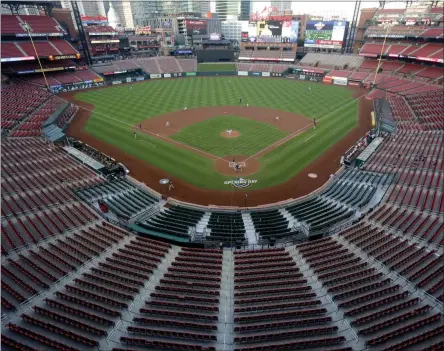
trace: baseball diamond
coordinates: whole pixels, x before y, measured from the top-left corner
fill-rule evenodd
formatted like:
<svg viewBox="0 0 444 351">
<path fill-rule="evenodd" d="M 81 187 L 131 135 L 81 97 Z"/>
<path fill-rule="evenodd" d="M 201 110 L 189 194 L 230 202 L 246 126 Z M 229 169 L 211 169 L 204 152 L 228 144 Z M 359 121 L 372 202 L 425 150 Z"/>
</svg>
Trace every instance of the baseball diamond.
<svg viewBox="0 0 444 351">
<path fill-rule="evenodd" d="M 385 3 L 370 8 L 361 1 L 323 4 L 285 1 L 258 2 L 242 1 L 60 1 L 16 1 L 2 1 L 1 28 L 1 309 L 1 351 L 47 351 L 295 351 L 434 351 L 443 350 L 444 143 L 443 1 Z"/>
<path fill-rule="evenodd" d="M 338 168 L 340 155 L 367 130 L 370 123 L 368 101 L 358 99 L 361 95 L 359 90 L 335 86 L 317 85 L 310 91 L 305 83 L 287 79 L 219 77 L 206 77 L 171 80 L 159 80 L 134 84 L 131 90 L 124 86 L 100 88 L 78 93 L 66 93 L 62 95 L 86 108 L 69 127 L 68 134 L 95 146 L 105 147 L 112 156 L 125 162 L 135 177 L 156 189 L 159 175 L 171 177 L 177 185 L 174 196 L 184 200 L 196 201 L 203 204 L 225 204 L 240 201 L 224 184 L 228 176 L 235 175 L 229 165 L 231 155 L 238 155 L 238 162 L 245 162 L 244 173 L 253 174 L 257 182 L 248 188 L 251 204 L 261 204 L 265 200 L 263 193 L 277 201 L 306 194 L 325 182 L 330 174 Z M 240 131 L 240 137 L 230 139 L 221 137 L 220 133 L 230 129 Z M 311 167 L 324 168 L 315 171 L 320 176 L 315 180 L 308 180 L 306 175 Z M 312 119 L 318 120 L 318 127 L 314 133 Z M 292 189 L 288 191 L 271 191 L 275 187 Z M 137 138 L 132 137 L 135 130 Z"/>
</svg>

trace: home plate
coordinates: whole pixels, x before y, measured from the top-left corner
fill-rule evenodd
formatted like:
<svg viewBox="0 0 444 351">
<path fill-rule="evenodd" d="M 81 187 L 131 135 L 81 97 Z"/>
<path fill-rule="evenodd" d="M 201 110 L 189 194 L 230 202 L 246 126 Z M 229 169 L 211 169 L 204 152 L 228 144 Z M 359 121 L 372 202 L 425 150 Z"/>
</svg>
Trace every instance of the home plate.
<svg viewBox="0 0 444 351">
<path fill-rule="evenodd" d="M 309 173 L 308 176 L 309 177 L 313 179 L 314 179 L 318 177 L 318 175 L 314 173 Z"/>
</svg>

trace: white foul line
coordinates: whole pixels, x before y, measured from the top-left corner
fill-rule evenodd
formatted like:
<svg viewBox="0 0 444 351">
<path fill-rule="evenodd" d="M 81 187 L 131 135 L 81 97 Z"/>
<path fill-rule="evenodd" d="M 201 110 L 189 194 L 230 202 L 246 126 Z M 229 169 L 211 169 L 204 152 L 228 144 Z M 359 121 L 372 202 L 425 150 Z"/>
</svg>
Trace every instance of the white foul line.
<svg viewBox="0 0 444 351">
<path fill-rule="evenodd" d="M 315 134 L 313 134 L 313 135 L 306 139 L 305 139 L 304 143 L 305 142 L 309 140 L 315 136 L 317 135 Z"/>
<path fill-rule="evenodd" d="M 255 157 L 266 150 L 273 147 L 279 146 L 285 143 L 291 139 L 296 136 L 301 132 L 312 126 L 312 124 L 308 124 L 308 125 L 296 131 L 282 139 L 274 143 L 258 152 L 244 160 L 244 162 L 246 162 L 250 159 L 254 158 Z M 317 121 L 319 121 L 329 116 L 333 113 L 354 102 L 358 100 L 359 100 L 367 94 L 364 94 L 359 97 L 342 106 L 337 109 L 318 119 Z"/>
<path fill-rule="evenodd" d="M 140 130 L 155 137 L 166 140 L 167 142 L 171 142 L 182 146 L 185 148 L 191 149 L 200 153 L 206 154 L 212 158 L 215 158 L 223 161 L 228 163 L 229 161 L 226 160 L 222 158 L 209 153 L 197 148 L 191 146 L 166 137 L 160 135 L 147 130 L 138 128 L 135 126 L 123 121 L 114 118 L 103 114 L 96 111 L 93 111 L 82 106 L 78 105 L 75 105 L 82 109 L 88 111 L 92 113 L 95 113 L 106 118 L 117 122 L 131 127 L 137 128 L 137 130 Z M 63 100 L 72 103 L 71 101 L 65 99 L 61 99 Z"/>
<path fill-rule="evenodd" d="M 151 145 L 151 146 L 156 147 L 156 145 L 144 140 L 140 140 L 138 141 L 144 142 Z"/>
<path fill-rule="evenodd" d="M 158 138 L 164 139 L 169 142 L 171 142 L 207 155 L 213 158 L 215 158 L 223 161 L 229 163 L 227 160 L 186 144 L 177 141 L 160 135 L 144 129 L 139 129 Z M 282 139 L 272 144 L 247 158 L 242 162 L 246 162 L 251 159 L 268 149 L 274 147 L 279 146 L 285 143 L 290 140 L 301 132 L 305 130 L 312 125 L 310 124 L 296 131 Z M 117 122 L 131 127 L 135 127 L 135 126 L 125 122 L 89 109 L 79 105 L 76 105 L 82 109 L 97 114 L 106 118 Z M 354 102 L 360 99 L 366 95 L 365 93 L 359 97 L 355 99 L 322 117 L 317 120 L 320 121 L 333 113 Z M 67 102 L 73 103 L 67 99 L 59 98 Z"/>
</svg>

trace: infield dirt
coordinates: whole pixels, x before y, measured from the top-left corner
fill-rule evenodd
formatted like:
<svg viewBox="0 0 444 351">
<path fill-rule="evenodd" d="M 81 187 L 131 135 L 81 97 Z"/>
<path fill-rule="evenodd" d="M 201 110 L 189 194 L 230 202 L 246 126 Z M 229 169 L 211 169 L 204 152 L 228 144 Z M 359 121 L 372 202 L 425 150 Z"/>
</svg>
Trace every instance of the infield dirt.
<svg viewBox="0 0 444 351">
<path fill-rule="evenodd" d="M 257 190 L 243 189 L 239 190 L 227 185 L 227 191 L 210 190 L 196 187 L 124 152 L 116 147 L 93 137 L 84 131 L 85 126 L 94 106 L 75 99 L 75 92 L 61 94 L 60 96 L 86 109 L 81 108 L 67 130 L 67 134 L 92 146 L 126 165 L 132 177 L 144 183 L 149 187 L 165 195 L 165 190 L 159 183 L 159 179 L 168 178 L 174 183 L 175 188 L 167 195 L 182 201 L 204 205 L 234 206 L 245 207 L 245 193 L 248 193 L 248 207 L 273 203 L 307 195 L 324 184 L 328 180 L 330 175 L 338 170 L 340 158 L 351 145 L 372 128 L 370 114 L 372 110 L 372 101 L 362 98 L 359 102 L 359 119 L 358 126 L 289 181 L 273 187 Z M 174 112 L 179 114 L 185 126 L 209 118 L 207 113 L 195 113 L 206 108 Z M 255 119 L 283 128 L 286 122 L 285 114 L 289 112 L 280 111 L 276 116 L 276 109 L 269 113 L 262 112 L 267 120 Z M 163 114 L 161 123 L 155 121 L 158 117 L 143 121 L 143 129 L 149 127 L 164 128 L 156 133 L 174 134 L 179 126 L 171 121 L 171 132 L 165 130 L 165 119 Z M 236 109 L 241 109 L 243 113 L 235 113 L 230 109 L 230 114 L 246 117 L 246 113 L 256 109 L 251 107 L 229 107 Z M 369 91 L 362 89 L 354 89 L 356 99 Z M 182 114 L 187 111 L 195 118 L 194 122 L 187 121 Z M 282 129 L 293 133 L 301 128 L 289 123 L 288 129 Z M 248 175 L 248 165 L 245 172 L 234 172 L 226 175 L 242 176 Z M 223 115 L 229 108 L 217 107 L 219 115 Z M 315 179 L 309 178 L 308 173 L 314 173 L 319 176 Z M 275 121 L 277 115 L 280 119 L 280 122 Z M 239 154 L 237 162 L 242 160 Z M 305 121 L 309 120 L 301 116 Z M 293 119 L 295 114 L 291 114 Z"/>
</svg>

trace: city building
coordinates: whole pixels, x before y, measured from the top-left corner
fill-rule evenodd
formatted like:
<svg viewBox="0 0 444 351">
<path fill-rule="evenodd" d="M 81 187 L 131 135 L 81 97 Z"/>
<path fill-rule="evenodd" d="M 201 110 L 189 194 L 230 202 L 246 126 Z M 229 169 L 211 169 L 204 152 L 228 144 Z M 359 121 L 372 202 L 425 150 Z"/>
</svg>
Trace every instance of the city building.
<svg viewBox="0 0 444 351">
<path fill-rule="evenodd" d="M 233 20 L 237 20 L 240 13 L 240 1 L 236 0 L 216 0 L 216 12 L 218 16 L 218 18 L 222 21 Z"/>
<path fill-rule="evenodd" d="M 222 33 L 227 40 L 236 40 L 240 42 L 241 42 L 241 34 L 242 30 L 248 26 L 248 21 L 242 21 L 234 20 L 232 21 L 224 21 L 221 23 Z"/>
<path fill-rule="evenodd" d="M 38 15 L 40 14 L 38 9 L 34 7 L 28 7 L 24 8 L 21 8 L 18 12 L 19 15 Z M 1 14 L 9 15 L 13 13 L 11 11 L 9 8 L 5 7 L 1 7 Z"/>
<path fill-rule="evenodd" d="M 253 2 L 249 0 L 241 0 L 239 20 L 243 21 L 247 21 L 250 19 L 250 15 L 252 7 Z"/>
<path fill-rule="evenodd" d="M 292 3 L 291 1 L 279 0 L 277 1 L 271 1 L 271 6 L 272 8 L 276 8 L 278 13 L 283 13 L 286 11 L 291 11 L 291 7 Z"/>
<path fill-rule="evenodd" d="M 133 22 L 135 27 L 140 26 L 144 26 L 151 25 L 147 22 L 154 18 L 161 18 L 164 14 L 163 10 L 162 1 L 152 0 L 154 1 L 137 1 L 131 2 L 131 6 L 133 18 Z"/>
<path fill-rule="evenodd" d="M 106 16 L 107 11 L 105 10 L 105 6 L 104 1 L 76 1 L 79 11 L 82 16 L 90 16 L 94 17 L 101 16 Z M 72 13 L 72 1 L 68 0 L 62 0 L 61 2 L 62 8 L 69 8 Z"/>
<path fill-rule="evenodd" d="M 211 12 L 211 8 L 210 1 L 199 1 L 200 11 L 203 18 L 206 14 Z"/>
<path fill-rule="evenodd" d="M 222 29 L 221 20 L 217 18 L 206 18 L 207 24 L 208 34 L 217 33 L 222 33 Z"/>
</svg>

